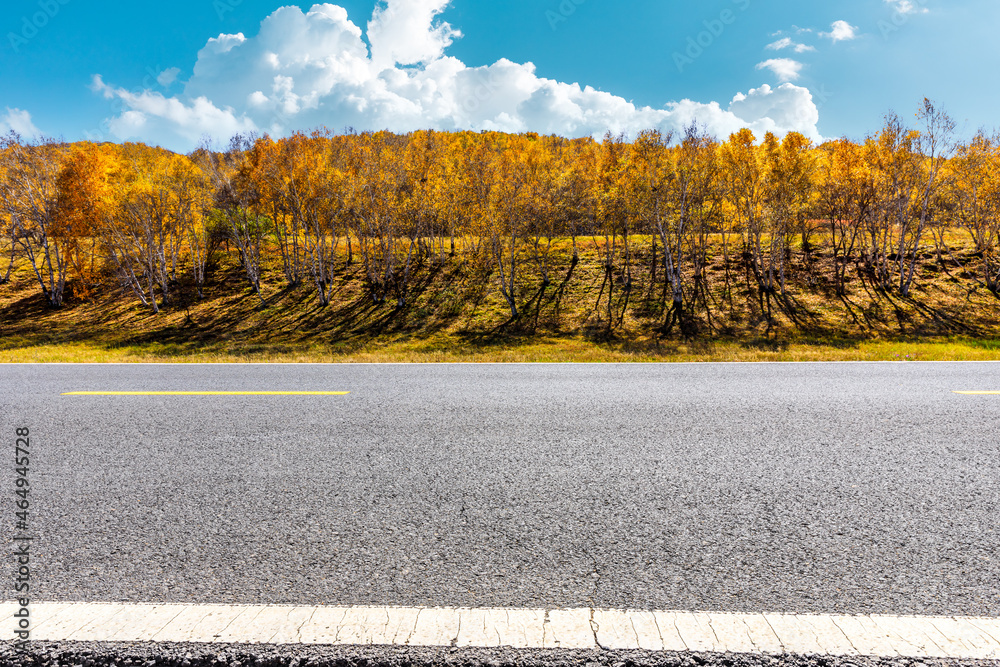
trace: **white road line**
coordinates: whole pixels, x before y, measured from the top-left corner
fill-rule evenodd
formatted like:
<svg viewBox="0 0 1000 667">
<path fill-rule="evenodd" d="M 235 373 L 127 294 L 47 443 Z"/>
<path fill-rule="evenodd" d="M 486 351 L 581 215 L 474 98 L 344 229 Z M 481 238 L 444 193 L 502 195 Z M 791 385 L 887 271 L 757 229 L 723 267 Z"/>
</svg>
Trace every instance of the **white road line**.
<svg viewBox="0 0 1000 667">
<path fill-rule="evenodd" d="M 182 604 L 76 603 L 33 603 L 30 607 L 32 640 L 51 641 L 134 642 L 142 641 L 203 643 L 434 646 L 592 649 L 717 652 L 923 658 L 1000 659 L 1000 618 L 867 615 L 863 616 L 804 614 L 746 614 L 598 609 L 501 609 Z M 0 616 L 7 617 L 13 632 L 18 604 L 0 601 Z"/>
</svg>

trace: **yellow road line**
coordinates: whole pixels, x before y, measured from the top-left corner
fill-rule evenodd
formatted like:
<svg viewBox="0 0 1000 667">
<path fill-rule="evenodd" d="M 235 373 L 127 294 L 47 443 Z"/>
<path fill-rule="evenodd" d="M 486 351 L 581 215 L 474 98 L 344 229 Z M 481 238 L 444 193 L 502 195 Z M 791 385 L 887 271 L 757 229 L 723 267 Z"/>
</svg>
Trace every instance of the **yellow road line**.
<svg viewBox="0 0 1000 667">
<path fill-rule="evenodd" d="M 1000 395 L 1000 391 L 954 391 L 953 393 L 964 395 Z"/>
<path fill-rule="evenodd" d="M 344 391 L 335 392 L 325 391 L 81 391 L 63 393 L 62 396 L 342 396 L 351 393 Z"/>
</svg>

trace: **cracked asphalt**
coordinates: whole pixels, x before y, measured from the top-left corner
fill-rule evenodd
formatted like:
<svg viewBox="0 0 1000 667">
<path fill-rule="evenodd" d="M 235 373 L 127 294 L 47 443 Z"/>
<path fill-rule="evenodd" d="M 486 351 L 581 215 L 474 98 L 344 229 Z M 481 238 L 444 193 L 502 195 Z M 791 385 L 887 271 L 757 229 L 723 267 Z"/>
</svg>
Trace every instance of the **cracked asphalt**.
<svg viewBox="0 0 1000 667">
<path fill-rule="evenodd" d="M 1000 390 L 1000 364 L 901 364 L 270 366 L 0 366 L 0 402 L 11 459 L 15 427 L 31 428 L 35 599 L 80 601 L 564 607 L 1000 616 L 1000 396 L 959 396 L 953 390 Z M 63 397 L 63 391 L 297 390 L 352 392 L 341 397 Z M 3 497 L 5 539 L 13 533 L 13 483 Z"/>
</svg>

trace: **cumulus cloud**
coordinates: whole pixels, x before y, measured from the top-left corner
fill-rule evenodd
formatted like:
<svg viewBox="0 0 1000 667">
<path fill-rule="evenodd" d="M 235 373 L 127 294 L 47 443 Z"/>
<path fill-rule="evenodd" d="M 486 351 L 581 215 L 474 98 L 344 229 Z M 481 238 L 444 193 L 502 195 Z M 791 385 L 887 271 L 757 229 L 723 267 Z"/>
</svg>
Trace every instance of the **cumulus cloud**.
<svg viewBox="0 0 1000 667">
<path fill-rule="evenodd" d="M 756 69 L 760 70 L 765 69 L 769 70 L 782 82 L 788 82 L 796 80 L 800 77 L 801 71 L 803 67 L 803 63 L 787 58 L 778 58 L 776 59 L 770 59 L 757 64 Z"/>
<path fill-rule="evenodd" d="M 0 135 L 6 134 L 12 131 L 20 135 L 25 138 L 32 138 L 41 136 L 41 132 L 33 123 L 29 112 L 16 108 L 7 107 L 5 112 L 0 118 Z"/>
<path fill-rule="evenodd" d="M 367 34 L 371 48 L 372 61 L 378 68 L 393 68 L 396 64 L 409 65 L 433 61 L 442 57 L 455 38 L 461 37 L 461 33 L 445 22 L 435 22 L 435 17 L 444 10 L 451 0 L 410 0 L 403 2 L 390 0 L 387 4 L 377 4 L 372 19 L 368 22 Z"/>
<path fill-rule="evenodd" d="M 307 13 L 296 7 L 281 7 L 264 20 L 256 36 L 222 34 L 207 41 L 181 94 L 171 97 L 155 91 L 131 92 L 94 77 L 94 90 L 121 103 L 123 111 L 109 120 L 110 131 L 118 139 L 134 138 L 175 147 L 191 147 L 206 133 L 222 140 L 237 132 L 258 131 L 278 136 L 313 127 L 383 129 L 404 132 L 416 129 L 530 131 L 574 136 L 601 136 L 608 131 L 633 134 L 644 129 L 680 130 L 695 120 L 721 138 L 745 126 L 757 133 L 798 131 L 818 141 L 818 113 L 808 90 L 788 83 L 798 74 L 778 77 L 784 84 L 774 89 L 767 85 L 736 95 L 728 105 L 681 100 L 658 108 L 637 106 L 626 99 L 576 83 L 564 83 L 539 76 L 534 65 L 502 59 L 490 65 L 470 67 L 445 52 L 461 33 L 437 18 L 451 0 L 388 0 L 377 7 L 367 27 L 370 52 L 359 27 L 350 20 L 344 8 L 330 4 L 316 4 Z"/>
<path fill-rule="evenodd" d="M 816 51 L 815 47 L 808 45 L 794 42 L 790 37 L 784 37 L 767 45 L 765 49 L 772 50 L 782 50 L 787 48 L 791 48 L 797 53 L 813 52 Z"/>
<path fill-rule="evenodd" d="M 136 93 L 107 85 L 99 76 L 95 76 L 91 87 L 108 98 L 120 100 L 126 108 L 120 115 L 109 120 L 108 128 L 113 135 L 120 138 L 168 137 L 175 136 L 182 138 L 188 146 L 206 135 L 227 138 L 236 134 L 255 130 L 256 126 L 245 114 L 239 116 L 229 107 L 220 109 L 206 97 L 198 97 L 186 103 L 175 97 L 166 97 L 159 92 L 147 91 Z"/>
<path fill-rule="evenodd" d="M 857 38 L 857 27 L 851 25 L 847 22 L 843 20 L 837 20 L 831 24 L 831 31 L 827 33 L 820 33 L 821 36 L 831 39 L 835 43 L 841 41 L 848 41 Z"/>
<path fill-rule="evenodd" d="M 885 3 L 891 6 L 893 10 L 900 14 L 906 15 L 916 13 L 928 13 L 929 9 L 922 7 L 918 7 L 916 3 L 911 0 L 884 0 Z M 916 1 L 922 4 L 926 0 L 918 0 Z"/>
<path fill-rule="evenodd" d="M 180 68 L 173 67 L 159 73 L 157 77 L 157 81 L 159 85 L 165 88 L 169 88 L 177 79 L 177 78 L 180 73 Z"/>
</svg>

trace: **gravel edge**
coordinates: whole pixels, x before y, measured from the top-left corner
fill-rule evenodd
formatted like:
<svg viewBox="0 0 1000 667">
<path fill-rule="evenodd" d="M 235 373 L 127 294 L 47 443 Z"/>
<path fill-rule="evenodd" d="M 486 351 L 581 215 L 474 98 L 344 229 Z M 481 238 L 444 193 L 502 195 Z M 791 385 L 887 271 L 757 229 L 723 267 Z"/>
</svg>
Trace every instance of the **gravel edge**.
<svg viewBox="0 0 1000 667">
<path fill-rule="evenodd" d="M 1000 667 L 1000 660 L 973 661 L 969 660 L 814 656 L 788 654 L 776 655 L 587 650 L 365 646 L 274 645 L 143 643 L 32 642 L 27 651 L 17 652 L 12 641 L 5 641 L 0 647 L 0 667 L 324 667 L 687 667 L 901 667 Z"/>
</svg>

